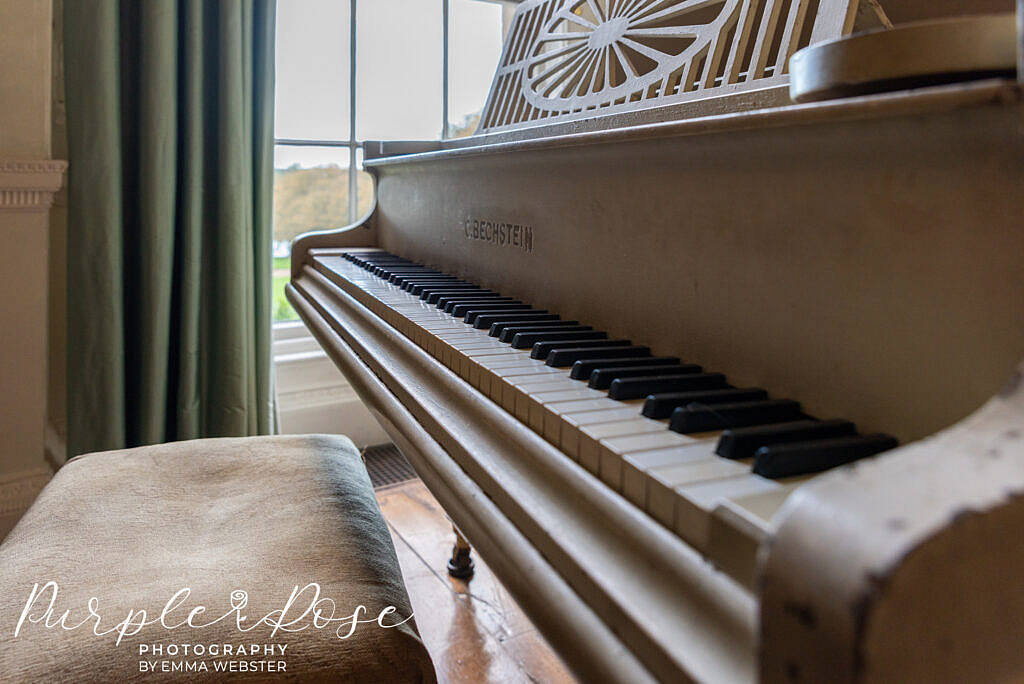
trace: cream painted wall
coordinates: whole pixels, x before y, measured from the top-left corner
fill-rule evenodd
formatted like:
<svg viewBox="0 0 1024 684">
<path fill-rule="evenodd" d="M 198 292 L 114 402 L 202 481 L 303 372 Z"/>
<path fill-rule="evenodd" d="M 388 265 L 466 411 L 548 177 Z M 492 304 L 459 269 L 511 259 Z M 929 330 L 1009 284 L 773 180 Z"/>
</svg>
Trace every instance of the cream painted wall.
<svg viewBox="0 0 1024 684">
<path fill-rule="evenodd" d="M 49 477 L 50 469 L 43 455 L 46 418 L 47 368 L 49 201 L 61 178 L 61 165 L 51 163 L 52 0 L 0 0 L 0 236 L 6 248 L 0 251 L 0 276 L 8 296 L 0 299 L 0 477 L 0 537 L 6 532 L 5 528 L 32 499 Z"/>
<path fill-rule="evenodd" d="M 50 152 L 51 62 L 52 0 L 0 0 L 0 104 L 0 157 L 21 159 L 48 159 Z"/>
</svg>

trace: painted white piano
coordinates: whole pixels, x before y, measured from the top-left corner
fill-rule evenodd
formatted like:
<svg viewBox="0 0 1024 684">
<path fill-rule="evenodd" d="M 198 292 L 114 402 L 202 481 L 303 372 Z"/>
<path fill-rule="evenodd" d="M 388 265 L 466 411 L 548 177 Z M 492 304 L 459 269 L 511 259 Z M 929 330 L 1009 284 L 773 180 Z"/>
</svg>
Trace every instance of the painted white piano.
<svg viewBox="0 0 1024 684">
<path fill-rule="evenodd" d="M 288 298 L 462 532 L 583 681 L 975 681 L 1018 678 L 1024 673 L 1024 389 L 1018 363 L 1024 356 L 1024 112 L 1012 54 L 1021 41 L 1010 16 L 890 34 L 890 23 L 913 13 L 898 2 L 835 0 L 527 0 L 517 10 L 477 136 L 440 142 L 367 144 L 365 165 L 376 181 L 376 207 L 355 226 L 303 236 L 294 245 Z M 827 43 L 864 27 L 878 29 L 866 43 Z M 901 61 L 900 50 L 932 59 Z"/>
</svg>

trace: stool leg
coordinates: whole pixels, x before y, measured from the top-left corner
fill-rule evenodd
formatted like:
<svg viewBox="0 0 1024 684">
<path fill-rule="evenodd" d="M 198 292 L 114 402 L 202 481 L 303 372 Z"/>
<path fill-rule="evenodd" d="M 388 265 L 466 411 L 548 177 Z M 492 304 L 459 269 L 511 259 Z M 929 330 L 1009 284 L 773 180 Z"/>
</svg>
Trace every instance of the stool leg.
<svg viewBox="0 0 1024 684">
<path fill-rule="evenodd" d="M 453 530 L 455 534 L 455 542 L 453 548 L 451 557 L 447 564 L 448 574 L 452 577 L 460 579 L 468 579 L 474 574 L 474 562 L 471 556 L 471 547 L 467 540 L 463 537 L 457 528 L 453 524 Z"/>
</svg>

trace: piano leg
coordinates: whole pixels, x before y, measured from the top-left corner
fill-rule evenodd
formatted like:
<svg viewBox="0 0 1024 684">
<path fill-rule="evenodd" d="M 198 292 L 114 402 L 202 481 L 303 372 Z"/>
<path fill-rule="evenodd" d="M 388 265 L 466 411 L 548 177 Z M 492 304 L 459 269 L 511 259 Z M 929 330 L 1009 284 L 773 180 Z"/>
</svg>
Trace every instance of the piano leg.
<svg viewBox="0 0 1024 684">
<path fill-rule="evenodd" d="M 471 557 L 471 547 L 469 543 L 461 534 L 457 528 L 453 525 L 453 530 L 455 534 L 455 540 L 451 557 L 447 565 L 448 572 L 451 577 L 462 579 L 467 579 L 473 576 L 474 570 L 474 563 Z"/>
</svg>

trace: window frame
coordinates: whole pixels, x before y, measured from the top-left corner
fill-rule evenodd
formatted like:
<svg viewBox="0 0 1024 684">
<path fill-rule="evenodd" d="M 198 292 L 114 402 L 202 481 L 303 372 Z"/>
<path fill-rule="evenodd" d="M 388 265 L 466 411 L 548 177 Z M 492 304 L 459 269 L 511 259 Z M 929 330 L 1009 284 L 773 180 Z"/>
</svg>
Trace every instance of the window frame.
<svg viewBox="0 0 1024 684">
<path fill-rule="evenodd" d="M 361 141 L 356 138 L 356 123 L 357 101 L 356 89 L 357 59 L 357 0 L 350 0 L 349 13 L 349 38 L 350 44 L 349 67 L 349 135 L 347 140 L 329 139 L 319 140 L 295 138 L 274 138 L 274 146 L 311 147 L 326 147 L 347 148 L 349 152 L 348 195 L 348 223 L 353 225 L 358 219 L 357 151 L 364 147 L 365 141 Z M 449 138 L 449 107 L 450 85 L 449 60 L 450 0 L 440 0 L 442 5 L 442 66 L 441 141 Z"/>
</svg>

